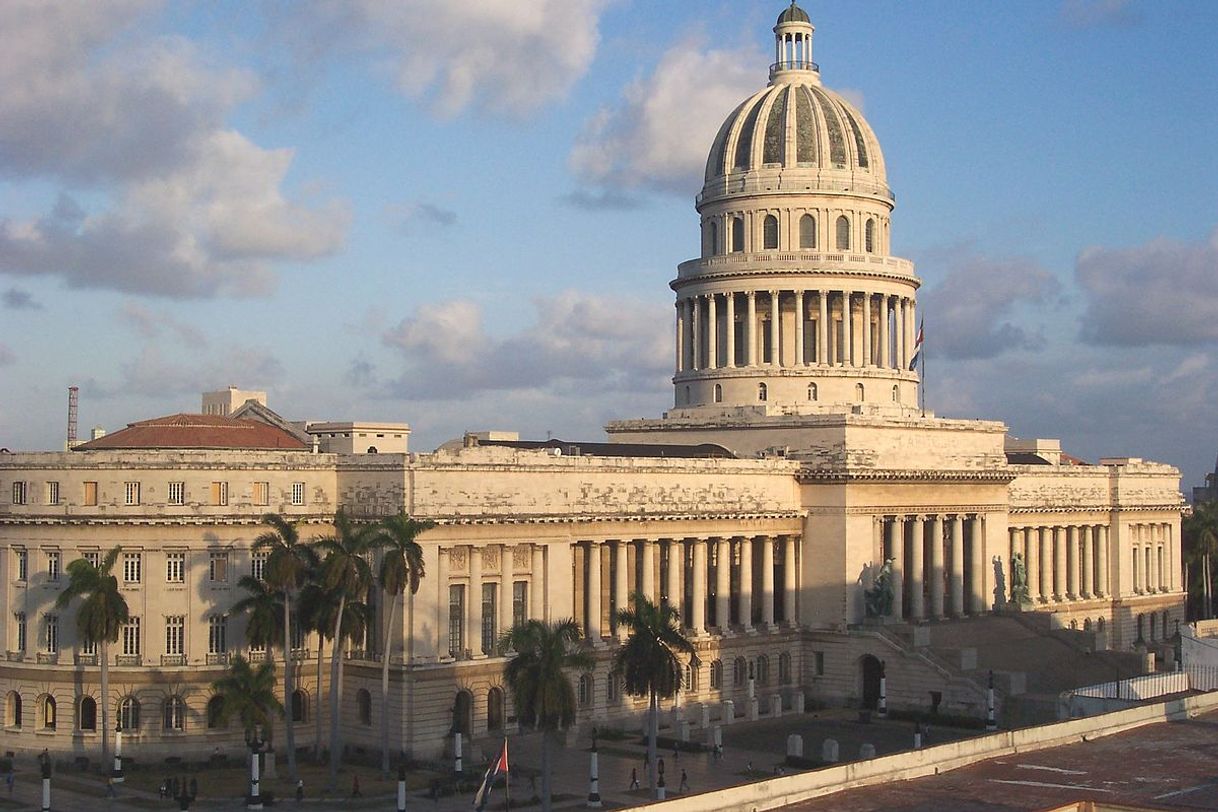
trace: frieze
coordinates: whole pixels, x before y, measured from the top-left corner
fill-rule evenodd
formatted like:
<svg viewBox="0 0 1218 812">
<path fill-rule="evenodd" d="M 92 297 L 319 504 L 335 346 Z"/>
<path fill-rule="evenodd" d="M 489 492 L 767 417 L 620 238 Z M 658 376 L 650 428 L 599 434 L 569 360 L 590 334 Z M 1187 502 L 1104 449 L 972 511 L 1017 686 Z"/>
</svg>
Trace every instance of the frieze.
<svg viewBox="0 0 1218 812">
<path fill-rule="evenodd" d="M 501 559 L 499 546 L 494 545 L 481 548 L 481 556 L 483 571 L 485 573 L 495 573 L 499 572 Z"/>
<path fill-rule="evenodd" d="M 512 548 L 512 560 L 514 572 L 528 572 L 531 568 L 531 561 L 532 549 L 526 545 L 517 545 Z"/>
<path fill-rule="evenodd" d="M 800 484 L 838 483 L 851 482 L 902 482 L 921 483 L 925 482 L 982 483 L 1010 483 L 1016 479 L 1016 474 L 1005 470 L 967 470 L 945 471 L 929 469 L 914 470 L 894 469 L 852 470 L 816 470 L 802 469 L 794 476 Z"/>
<path fill-rule="evenodd" d="M 449 560 L 449 569 L 451 574 L 462 573 L 466 573 L 468 566 L 468 552 L 469 548 L 464 546 L 451 548 L 448 552 Z"/>
</svg>

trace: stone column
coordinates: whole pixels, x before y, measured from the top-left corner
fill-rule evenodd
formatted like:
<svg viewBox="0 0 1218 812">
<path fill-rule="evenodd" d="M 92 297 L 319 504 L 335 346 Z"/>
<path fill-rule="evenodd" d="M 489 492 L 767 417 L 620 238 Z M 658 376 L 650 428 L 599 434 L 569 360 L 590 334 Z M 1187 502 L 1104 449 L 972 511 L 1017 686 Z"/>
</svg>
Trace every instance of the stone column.
<svg viewBox="0 0 1218 812">
<path fill-rule="evenodd" d="M 545 568 L 545 549 L 540 545 L 534 545 L 532 552 L 532 570 L 530 588 L 531 592 L 530 599 L 530 617 L 534 619 L 545 620 L 545 603 L 547 583 Z"/>
<path fill-rule="evenodd" d="M 774 615 L 775 598 L 774 591 L 774 539 L 768 536 L 762 538 L 762 625 L 769 630 L 775 626 Z"/>
<path fill-rule="evenodd" d="M 1052 535 L 1052 542 L 1054 554 L 1054 599 L 1061 603 L 1067 599 L 1066 579 L 1068 570 L 1066 540 L 1063 527 L 1053 527 L 1048 530 Z"/>
<path fill-rule="evenodd" d="M 950 532 L 951 541 L 950 556 L 950 613 L 956 617 L 964 616 L 964 550 L 963 517 L 958 514 L 951 519 Z"/>
<path fill-rule="evenodd" d="M 690 301 L 692 306 L 692 334 L 693 338 L 692 349 L 692 358 L 691 367 L 694 371 L 704 368 L 704 362 L 702 356 L 702 339 L 701 310 L 700 297 L 692 297 Z"/>
<path fill-rule="evenodd" d="M 925 615 L 924 592 L 924 574 L 925 558 L 924 554 L 925 534 L 925 524 L 923 516 L 914 516 L 913 521 L 913 528 L 910 547 L 910 575 L 909 579 L 910 593 L 910 618 L 915 621 L 924 619 Z"/>
<path fill-rule="evenodd" d="M 852 291 L 842 290 L 843 331 L 842 338 L 842 360 L 843 366 L 850 367 L 854 366 L 853 348 L 854 344 L 854 330 L 852 304 Z"/>
<path fill-rule="evenodd" d="M 907 367 L 908 361 L 905 355 L 904 306 L 904 298 L 897 296 L 893 300 L 894 316 L 894 322 L 895 366 L 903 370 Z"/>
<path fill-rule="evenodd" d="M 727 633 L 730 627 L 730 600 L 731 582 L 730 578 L 731 562 L 731 538 L 720 538 L 717 543 L 716 590 L 716 616 L 717 626 L 721 634 Z"/>
<path fill-rule="evenodd" d="M 450 585 L 449 580 L 450 564 L 448 551 L 441 548 L 438 552 L 438 562 L 436 578 L 437 599 L 436 603 L 437 609 L 436 627 L 438 639 L 436 649 L 437 654 L 442 657 L 449 653 L 450 619 L 449 611 L 450 601 L 449 589 Z"/>
<path fill-rule="evenodd" d="M 879 338 L 880 342 L 879 365 L 884 368 L 891 368 L 890 336 L 889 329 L 889 298 L 887 294 L 880 296 L 880 319 Z"/>
<path fill-rule="evenodd" d="M 784 573 L 783 596 L 784 620 L 790 626 L 797 626 L 797 616 L 796 597 L 797 593 L 796 546 L 798 537 L 794 535 L 785 536 L 784 553 Z"/>
<path fill-rule="evenodd" d="M 614 547 L 615 554 L 614 571 L 614 601 L 617 612 L 629 607 L 629 559 L 628 554 L 629 542 L 625 540 L 618 540 Z M 624 641 L 628 635 L 623 624 L 618 624 L 616 637 L 620 640 Z"/>
<path fill-rule="evenodd" d="M 657 542 L 653 540 L 643 540 L 641 544 L 641 561 L 642 577 L 640 590 L 652 603 L 658 603 L 659 599 L 656 587 L 656 558 Z"/>
<path fill-rule="evenodd" d="M 981 516 L 973 516 L 971 520 L 970 547 L 972 555 L 972 585 L 969 612 L 975 615 L 985 614 L 989 592 L 986 587 L 988 569 L 990 565 L 985 535 L 985 522 Z"/>
<path fill-rule="evenodd" d="M 719 368 L 718 339 L 717 297 L 714 293 L 707 295 L 708 310 L 707 323 L 708 345 L 706 368 L 715 369 Z"/>
<path fill-rule="evenodd" d="M 675 318 L 675 332 L 676 360 L 675 367 L 677 372 L 684 371 L 684 300 L 677 300 L 675 304 L 676 317 Z"/>
<path fill-rule="evenodd" d="M 930 577 L 929 581 L 930 601 L 930 610 L 933 618 L 940 619 L 944 616 L 944 597 L 943 516 L 935 515 L 929 518 L 930 540 Z"/>
<path fill-rule="evenodd" d="M 706 587 L 708 574 L 707 569 L 707 539 L 694 539 L 693 546 L 692 601 L 692 629 L 694 634 L 700 636 L 706 634 Z"/>
<path fill-rule="evenodd" d="M 1094 540 L 1092 525 L 1084 525 L 1081 530 L 1082 538 L 1082 596 L 1086 598 L 1094 598 L 1094 576 L 1092 552 Z"/>
<path fill-rule="evenodd" d="M 1079 572 L 1077 527 L 1069 526 L 1065 530 L 1067 553 L 1067 596 L 1069 600 L 1076 600 L 1079 596 L 1078 576 Z"/>
<path fill-rule="evenodd" d="M 602 600 L 600 543 L 596 541 L 591 541 L 586 544 L 587 573 L 586 580 L 586 614 L 587 636 L 592 645 L 602 645 Z"/>
<path fill-rule="evenodd" d="M 756 327 L 757 323 L 756 308 L 756 292 L 751 290 L 746 293 L 747 309 L 747 319 L 744 338 L 746 342 L 746 362 L 749 367 L 757 366 L 757 346 Z"/>
<path fill-rule="evenodd" d="M 482 656 L 482 551 L 474 546 L 468 547 L 470 579 L 466 607 L 467 627 L 466 646 L 471 652 L 473 656 Z"/>
<path fill-rule="evenodd" d="M 862 315 L 862 367 L 873 366 L 871 339 L 871 293 L 864 292 L 862 302 L 863 306 Z"/>
<path fill-rule="evenodd" d="M 817 364 L 824 366 L 831 362 L 828 355 L 828 303 L 826 291 L 822 289 L 818 291 L 819 309 L 817 327 Z"/>
<path fill-rule="evenodd" d="M 1029 597 L 1034 602 L 1039 602 L 1042 594 L 1039 535 L 1034 529 L 1026 528 L 1023 531 L 1026 554 L 1027 572 L 1029 584 Z"/>
<path fill-rule="evenodd" d="M 916 339 L 918 327 L 916 312 L 916 299 L 910 297 L 907 302 L 906 311 L 906 343 L 907 351 L 911 357 L 906 360 L 906 369 L 908 369 L 909 362 L 916 347 Z"/>
<path fill-rule="evenodd" d="M 684 570 L 684 546 L 682 541 L 678 539 L 671 539 L 668 545 L 668 562 L 666 591 L 668 598 L 668 604 L 682 614 L 681 620 L 684 627 L 689 627 L 689 618 L 684 617 L 682 610 L 682 593 Z"/>
<path fill-rule="evenodd" d="M 740 539 L 740 584 L 739 607 L 740 622 L 746 631 L 752 631 L 752 602 L 753 598 L 752 589 L 753 584 L 752 567 L 752 539 L 746 536 Z"/>
<path fill-rule="evenodd" d="M 804 353 L 804 293 L 802 289 L 794 291 L 795 301 L 795 318 L 794 341 L 795 345 L 794 362 L 797 367 L 802 367 L 806 364 Z"/>
<path fill-rule="evenodd" d="M 726 349 L 727 357 L 725 361 L 725 366 L 730 368 L 736 366 L 735 329 L 735 293 L 729 292 L 726 296 L 725 308 L 726 334 Z"/>
<path fill-rule="evenodd" d="M 497 632 L 501 632 L 510 628 L 512 624 L 513 576 L 513 547 L 504 543 L 501 548 L 499 593 L 497 597 Z"/>
<path fill-rule="evenodd" d="M 770 365 L 774 367 L 781 367 L 780 319 L 779 302 L 779 292 L 772 290 L 770 294 L 770 308 L 771 312 L 770 329 L 770 336 L 771 350 Z"/>
<path fill-rule="evenodd" d="M 886 522 L 886 530 L 888 537 L 888 548 L 892 563 L 892 596 L 893 600 L 892 617 L 899 619 L 904 617 L 903 607 L 904 591 L 904 535 L 903 520 L 899 517 L 895 517 Z"/>
<path fill-rule="evenodd" d="M 1108 547 L 1108 527 L 1102 524 L 1098 527 L 1097 540 L 1097 558 L 1098 568 L 1097 597 L 1108 597 L 1110 593 L 1109 552 Z"/>
</svg>

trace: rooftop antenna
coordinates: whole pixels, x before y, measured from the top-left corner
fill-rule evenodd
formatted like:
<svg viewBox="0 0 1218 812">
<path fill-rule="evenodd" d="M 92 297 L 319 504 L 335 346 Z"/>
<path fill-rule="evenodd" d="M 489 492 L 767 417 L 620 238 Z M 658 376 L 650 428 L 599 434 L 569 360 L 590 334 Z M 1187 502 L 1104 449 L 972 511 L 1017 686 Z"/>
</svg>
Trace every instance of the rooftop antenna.
<svg viewBox="0 0 1218 812">
<path fill-rule="evenodd" d="M 78 396 L 79 388 L 71 385 L 68 389 L 68 418 L 67 429 L 66 448 L 70 450 L 76 446 L 78 442 L 77 438 L 78 424 Z"/>
</svg>

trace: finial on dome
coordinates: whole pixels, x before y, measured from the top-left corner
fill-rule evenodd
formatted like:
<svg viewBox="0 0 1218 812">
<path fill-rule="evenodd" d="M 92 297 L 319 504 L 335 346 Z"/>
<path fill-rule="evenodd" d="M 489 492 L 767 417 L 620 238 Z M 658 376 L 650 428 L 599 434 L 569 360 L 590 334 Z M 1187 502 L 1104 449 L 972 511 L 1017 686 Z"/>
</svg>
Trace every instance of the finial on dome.
<svg viewBox="0 0 1218 812">
<path fill-rule="evenodd" d="M 798 79 L 806 80 L 811 76 L 819 75 L 819 67 L 812 59 L 812 37 L 815 30 L 807 13 L 792 0 L 790 6 L 781 12 L 774 28 L 776 48 L 775 61 L 770 70 L 770 79 L 772 84 L 783 79 L 790 81 Z"/>
</svg>

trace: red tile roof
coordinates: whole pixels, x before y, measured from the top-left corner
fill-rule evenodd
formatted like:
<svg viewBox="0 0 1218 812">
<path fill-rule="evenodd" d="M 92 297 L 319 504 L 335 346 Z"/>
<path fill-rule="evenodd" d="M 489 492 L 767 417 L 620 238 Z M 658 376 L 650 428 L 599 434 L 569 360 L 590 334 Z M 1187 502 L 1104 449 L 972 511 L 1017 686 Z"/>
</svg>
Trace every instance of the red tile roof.
<svg viewBox="0 0 1218 812">
<path fill-rule="evenodd" d="M 310 446 L 282 429 L 259 421 L 201 414 L 178 414 L 132 423 L 123 429 L 77 446 L 76 451 L 138 449 L 251 449 L 308 450 Z"/>
</svg>

